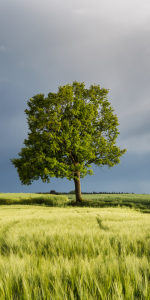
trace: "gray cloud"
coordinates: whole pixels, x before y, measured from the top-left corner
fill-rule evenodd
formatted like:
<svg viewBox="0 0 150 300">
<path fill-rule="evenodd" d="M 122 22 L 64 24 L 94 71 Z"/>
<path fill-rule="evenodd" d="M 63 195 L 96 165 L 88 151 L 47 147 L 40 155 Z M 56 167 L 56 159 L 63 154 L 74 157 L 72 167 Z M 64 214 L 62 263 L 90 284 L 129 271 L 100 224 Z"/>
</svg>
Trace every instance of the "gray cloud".
<svg viewBox="0 0 150 300">
<path fill-rule="evenodd" d="M 87 87 L 95 83 L 109 89 L 108 99 L 116 113 L 120 124 L 119 128 L 120 134 L 117 140 L 117 144 L 121 149 L 127 148 L 129 155 L 141 155 L 140 159 L 150 152 L 150 138 L 149 134 L 150 124 L 149 118 L 150 106 L 150 93 L 149 89 L 150 67 L 150 4 L 148 0 L 130 0 L 125 1 L 111 0 L 80 0 L 75 1 L 63 0 L 42 0 L 22 1 L 16 0 L 6 1 L 2 0 L 0 4 L 0 100 L 0 129 L 0 133 L 2 142 L 1 151 L 6 151 L 8 160 L 12 157 L 11 152 L 19 152 L 27 135 L 28 127 L 24 111 L 27 107 L 27 100 L 37 93 L 57 92 L 58 86 L 73 82 L 74 80 L 85 83 Z M 121 160 L 125 160 L 125 165 L 130 166 L 129 158 L 126 153 Z M 148 168 L 146 161 L 143 167 Z M 144 181 L 141 186 L 145 186 Z"/>
</svg>

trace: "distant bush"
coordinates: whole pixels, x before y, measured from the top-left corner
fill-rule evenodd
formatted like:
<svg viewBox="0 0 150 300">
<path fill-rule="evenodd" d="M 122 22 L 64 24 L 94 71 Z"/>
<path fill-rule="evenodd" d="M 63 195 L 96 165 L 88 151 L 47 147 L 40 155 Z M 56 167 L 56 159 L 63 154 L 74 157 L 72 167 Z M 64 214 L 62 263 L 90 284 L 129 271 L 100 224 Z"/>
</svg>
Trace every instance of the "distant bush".
<svg viewBox="0 0 150 300">
<path fill-rule="evenodd" d="M 81 192 L 81 194 L 135 194 L 133 192 L 131 193 L 125 192 L 127 193 L 119 192 L 98 192 L 92 191 L 94 192 Z M 71 194 L 75 194 L 75 191 L 73 190 L 67 193 L 68 192 L 62 192 L 62 193 L 60 192 L 56 193 L 58 192 L 53 193 L 56 195 Z M 37 194 L 52 194 L 50 193 L 44 193 L 38 192 L 40 193 L 34 193 Z"/>
<path fill-rule="evenodd" d="M 68 193 L 69 194 L 75 194 L 75 190 L 73 190 Z"/>
</svg>

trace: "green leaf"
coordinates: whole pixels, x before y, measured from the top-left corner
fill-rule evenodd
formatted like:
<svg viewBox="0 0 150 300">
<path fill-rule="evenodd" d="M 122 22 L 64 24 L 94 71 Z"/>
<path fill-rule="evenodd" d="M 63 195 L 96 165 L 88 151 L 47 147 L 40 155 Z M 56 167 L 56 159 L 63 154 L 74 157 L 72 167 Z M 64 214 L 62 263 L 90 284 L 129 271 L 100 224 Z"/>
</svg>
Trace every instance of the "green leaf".
<svg viewBox="0 0 150 300">
<path fill-rule="evenodd" d="M 11 161 L 17 169 L 18 174 L 22 184 L 32 184 L 33 181 L 40 178 L 44 181 L 50 182 L 50 177 L 62 178 L 66 177 L 68 180 L 75 179 L 78 171 L 83 179 L 87 174 L 94 175 L 93 170 L 89 169 L 92 163 L 98 166 L 108 165 L 109 169 L 120 162 L 119 158 L 128 150 L 125 149 L 121 150 L 116 145 L 116 139 L 119 133 L 117 127 L 119 124 L 118 119 L 108 101 L 107 97 L 109 90 L 102 88 L 98 85 L 91 85 L 89 89 L 85 89 L 85 83 L 79 83 L 75 81 L 72 85 L 68 84 L 63 86 L 59 86 L 57 93 L 49 93 L 47 97 L 42 94 L 38 94 L 29 99 L 27 103 L 29 108 L 25 110 L 29 129 L 28 138 L 24 140 L 24 146 L 19 154 L 20 158 L 15 159 L 11 159 Z"/>
</svg>

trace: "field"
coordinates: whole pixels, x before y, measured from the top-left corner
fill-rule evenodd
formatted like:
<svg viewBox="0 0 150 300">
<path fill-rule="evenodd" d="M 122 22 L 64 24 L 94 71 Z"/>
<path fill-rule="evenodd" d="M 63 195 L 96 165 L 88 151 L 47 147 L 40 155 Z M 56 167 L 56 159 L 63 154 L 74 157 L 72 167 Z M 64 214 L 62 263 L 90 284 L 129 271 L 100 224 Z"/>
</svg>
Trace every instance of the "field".
<svg viewBox="0 0 150 300">
<path fill-rule="evenodd" d="M 150 195 L 138 194 L 83 194 L 82 196 L 84 200 L 83 203 L 76 205 L 79 207 L 93 207 L 97 208 L 108 207 L 116 207 L 116 206 L 133 208 L 144 213 L 150 213 Z M 69 205 L 74 206 L 75 199 L 75 195 L 68 194 L 64 195 L 39 194 L 21 193 L 9 194 L 11 193 L 0 193 L 0 205 L 5 204 L 9 205 L 12 204 L 34 204 L 59 207 L 65 207 Z"/>
<path fill-rule="evenodd" d="M 20 196 L 12 198 L 9 194 L 6 198 L 8 205 L 0 205 L 0 299 L 7 300 L 48 300 L 52 299 L 67 300 L 80 299 L 84 300 L 99 299 L 126 299 L 130 300 L 134 299 L 150 299 L 150 214 L 142 212 L 149 212 L 150 195 L 89 195 L 84 195 L 87 200 L 84 207 L 80 207 L 68 205 L 74 198 L 74 195 L 61 196 L 50 196 L 54 203 L 49 204 L 48 197 L 45 203 L 41 201 L 41 206 L 37 202 L 33 205 L 30 200 L 30 205 L 19 205 L 19 198 Z M 99 202 L 105 206 L 109 196 L 109 207 L 91 207 L 87 206 Z M 130 196 L 133 196 L 129 203 L 133 204 L 128 206 L 125 205 Z M 17 201 L 15 205 L 10 205 L 10 201 Z M 0 201 L 4 200 L 4 196 L 2 193 Z M 22 201 L 26 195 L 22 194 Z M 118 197 L 122 197 L 122 200 L 117 200 Z M 113 208 L 112 202 L 116 203 Z M 30 199 L 33 198 L 30 193 Z"/>
</svg>

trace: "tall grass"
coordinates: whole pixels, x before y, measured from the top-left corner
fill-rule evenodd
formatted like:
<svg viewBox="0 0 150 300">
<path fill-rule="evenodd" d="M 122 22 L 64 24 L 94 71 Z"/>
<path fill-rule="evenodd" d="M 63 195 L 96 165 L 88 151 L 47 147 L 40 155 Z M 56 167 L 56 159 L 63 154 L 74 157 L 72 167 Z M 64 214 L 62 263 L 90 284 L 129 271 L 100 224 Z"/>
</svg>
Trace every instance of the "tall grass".
<svg viewBox="0 0 150 300">
<path fill-rule="evenodd" d="M 42 205 L 60 207 L 73 206 L 75 205 L 79 207 L 93 207 L 97 208 L 104 207 L 116 207 L 116 206 L 133 208 L 145 213 L 150 213 L 150 195 L 136 194 L 122 194 L 118 195 L 112 194 L 111 195 L 107 194 L 103 194 L 83 195 L 84 199 L 81 203 L 75 204 L 75 195 L 68 194 L 64 195 L 41 194 L 19 193 L 10 194 L 8 193 L 0 193 L 0 205 L 4 204 L 10 205 L 15 204 Z"/>
<path fill-rule="evenodd" d="M 75 206 L 82 207 L 93 207 L 97 208 L 104 207 L 114 207 L 118 206 L 123 207 L 128 207 L 133 208 L 142 212 L 146 213 L 150 213 L 150 195 L 136 194 L 122 194 L 118 195 L 114 194 L 109 195 L 109 194 L 95 194 L 91 195 L 83 195 L 83 196 L 85 200 L 81 203 L 79 203 Z M 73 205 L 75 201 L 75 196 L 71 195 L 68 195 L 68 199 L 73 201 L 72 202 L 71 205 Z"/>
<path fill-rule="evenodd" d="M 0 205 L 4 205 L 21 204 L 33 205 L 38 204 L 43 204 L 47 206 L 63 207 L 64 205 L 68 203 L 68 197 L 64 196 L 50 195 L 52 194 L 46 195 L 40 195 L 28 193 L 1 193 L 0 196 Z"/>
<path fill-rule="evenodd" d="M 62 208 L 26 205 L 14 205 L 8 206 L 2 205 L 0 208 L 0 299 L 16 300 L 67 299 L 124 299 L 128 300 L 137 299 L 150 299 L 150 219 L 148 214 L 142 214 L 134 209 L 117 207 L 118 208 L 92 208 L 70 207 Z"/>
</svg>

